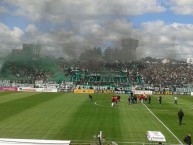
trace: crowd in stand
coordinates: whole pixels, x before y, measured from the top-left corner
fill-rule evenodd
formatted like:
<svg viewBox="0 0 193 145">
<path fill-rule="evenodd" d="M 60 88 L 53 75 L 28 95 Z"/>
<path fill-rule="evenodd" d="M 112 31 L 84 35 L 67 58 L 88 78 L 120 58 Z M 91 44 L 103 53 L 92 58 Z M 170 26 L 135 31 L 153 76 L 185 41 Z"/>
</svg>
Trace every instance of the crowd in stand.
<svg viewBox="0 0 193 145">
<path fill-rule="evenodd" d="M 181 86 L 189 84 L 193 84 L 193 65 L 185 63 L 181 63 L 171 64 L 172 63 L 164 64 L 160 63 L 156 64 L 152 64 L 146 64 L 144 68 L 140 70 L 139 69 L 139 74 L 141 74 L 147 84 L 159 84 L 162 86 L 173 86 L 171 85 Z"/>
<path fill-rule="evenodd" d="M 6 80 L 10 80 L 14 82 L 16 81 L 21 83 L 33 83 L 32 79 L 33 80 L 46 80 L 46 75 L 50 75 L 50 72 L 46 70 L 44 70 L 38 67 L 27 65 L 23 65 L 15 63 L 13 63 L 9 62 L 8 64 L 6 61 L 1 69 L 1 73 L 0 74 L 1 80 L 5 79 Z"/>
<path fill-rule="evenodd" d="M 72 64 L 68 63 L 68 64 L 63 63 L 57 64 L 59 68 L 63 67 L 62 68 L 64 69 L 57 69 L 62 73 L 68 78 L 71 75 L 73 71 L 77 70 L 82 72 L 82 73 L 87 75 L 87 74 L 95 72 L 95 74 L 99 74 L 102 72 L 110 72 L 108 73 L 122 72 L 128 75 L 128 76 L 132 82 L 136 82 L 139 75 L 142 83 L 151 86 L 177 86 L 182 87 L 185 85 L 189 84 L 193 84 L 193 65 L 188 63 L 179 61 L 170 63 L 155 62 L 135 61 L 127 63 L 120 62 L 114 61 L 116 62 L 88 62 Z M 2 74 L 10 74 L 18 79 L 24 77 L 28 78 L 28 80 L 33 79 L 41 79 L 48 80 L 48 77 L 50 77 L 57 74 L 52 73 L 51 74 L 49 70 L 38 68 L 25 67 L 14 64 L 5 64 L 8 66 L 1 69 L 1 80 L 4 76 Z M 63 80 L 66 81 L 68 80 Z"/>
<path fill-rule="evenodd" d="M 151 62 L 139 62 L 135 61 L 137 62 L 127 63 L 109 63 L 101 64 L 101 68 L 100 69 L 109 71 L 110 72 L 115 72 L 119 70 L 120 71 L 127 72 L 127 74 L 131 80 L 131 81 L 136 82 L 138 77 L 139 75 L 142 80 L 141 80 L 144 84 L 148 84 L 150 86 L 166 86 L 164 87 L 171 86 L 182 87 L 185 85 L 192 85 L 193 83 L 193 65 L 185 62 L 166 63 L 158 62 L 155 63 Z M 68 70 L 69 75 L 72 72 Z M 79 70 L 83 69 L 80 66 Z"/>
</svg>

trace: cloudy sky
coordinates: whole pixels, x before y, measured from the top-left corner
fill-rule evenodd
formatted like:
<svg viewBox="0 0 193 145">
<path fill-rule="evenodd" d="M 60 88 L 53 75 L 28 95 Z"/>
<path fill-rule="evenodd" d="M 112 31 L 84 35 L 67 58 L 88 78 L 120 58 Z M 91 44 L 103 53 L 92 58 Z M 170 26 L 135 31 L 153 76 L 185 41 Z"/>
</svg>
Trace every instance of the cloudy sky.
<svg viewBox="0 0 193 145">
<path fill-rule="evenodd" d="M 104 49 L 108 47 L 120 47 L 121 39 L 132 38 L 139 40 L 139 45 L 137 49 L 138 57 L 145 57 L 147 56 L 159 58 L 166 58 L 170 57 L 180 59 L 188 58 L 193 56 L 193 0 L 94 0 L 14 0 L 0 0 L 0 56 L 3 56 L 8 53 L 13 49 L 22 49 L 22 43 L 39 43 L 43 44 L 44 52 L 51 55 L 60 56 L 67 58 L 76 58 L 82 51 L 96 47 L 101 47 Z"/>
</svg>

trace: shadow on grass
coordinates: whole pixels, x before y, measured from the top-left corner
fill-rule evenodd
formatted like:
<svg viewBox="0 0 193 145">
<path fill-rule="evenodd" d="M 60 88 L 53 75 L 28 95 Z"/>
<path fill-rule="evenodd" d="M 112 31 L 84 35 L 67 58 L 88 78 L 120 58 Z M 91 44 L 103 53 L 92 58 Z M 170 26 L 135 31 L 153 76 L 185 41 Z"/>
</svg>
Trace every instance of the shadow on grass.
<svg viewBox="0 0 193 145">
<path fill-rule="evenodd" d="M 37 94 L 31 93 L 33 94 L 27 97 L 22 98 L 3 103 L 0 104 L 0 122 L 5 120 L 15 115 L 27 110 L 40 104 L 51 100 L 57 98 L 55 97 L 62 95 L 58 93 L 54 94 L 50 93 L 41 93 Z"/>
</svg>

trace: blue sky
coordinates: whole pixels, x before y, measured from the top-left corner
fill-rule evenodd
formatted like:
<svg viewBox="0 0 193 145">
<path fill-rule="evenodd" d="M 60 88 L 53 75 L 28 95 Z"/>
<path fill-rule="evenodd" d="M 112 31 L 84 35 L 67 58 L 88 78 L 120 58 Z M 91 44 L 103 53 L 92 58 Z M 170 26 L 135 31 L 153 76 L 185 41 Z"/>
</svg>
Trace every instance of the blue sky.
<svg viewBox="0 0 193 145">
<path fill-rule="evenodd" d="M 188 24 L 193 24 L 193 16 L 191 15 L 182 15 L 176 14 L 170 11 L 164 11 L 166 12 L 158 13 L 145 14 L 135 17 L 132 19 L 130 20 L 135 24 L 133 25 L 139 26 L 141 23 L 146 22 L 158 20 L 162 20 L 163 21 L 167 24 L 177 23 Z"/>
<path fill-rule="evenodd" d="M 148 56 L 162 58 L 170 57 L 179 59 L 193 57 L 193 1 L 191 0 L 136 0 L 99 0 L 95 1 L 91 0 L 62 0 L 58 1 L 48 0 L 2 0 L 0 3 L 0 35 L 1 46 L 0 44 L 1 55 L 12 51 L 12 49 L 21 49 L 23 43 L 43 43 L 45 47 L 45 51 L 56 56 L 69 57 L 76 57 L 86 49 L 90 49 L 99 46 L 104 49 L 109 46 L 121 48 L 120 40 L 130 38 L 139 40 L 139 45 L 137 49 L 137 53 L 139 57 L 144 57 Z"/>
<path fill-rule="evenodd" d="M 31 23 L 23 17 L 19 16 L 16 16 L 5 14 L 1 20 L 2 24 L 3 23 L 11 29 L 14 27 L 17 27 L 21 29 L 25 29 L 27 26 L 28 25 Z"/>
</svg>

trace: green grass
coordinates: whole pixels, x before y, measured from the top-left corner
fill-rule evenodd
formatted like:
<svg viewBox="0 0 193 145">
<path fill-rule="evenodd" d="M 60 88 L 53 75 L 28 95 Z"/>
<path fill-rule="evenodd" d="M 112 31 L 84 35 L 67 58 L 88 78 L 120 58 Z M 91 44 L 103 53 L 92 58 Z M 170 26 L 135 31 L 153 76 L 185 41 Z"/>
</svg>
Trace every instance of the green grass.
<svg viewBox="0 0 193 145">
<path fill-rule="evenodd" d="M 113 94 L 93 94 L 93 102 L 89 102 L 88 98 L 88 94 L 60 93 L 43 93 L 9 92 L 0 92 L 0 138 L 14 138 L 33 139 L 72 140 L 72 143 L 90 143 L 94 141 L 93 136 L 99 134 L 99 131 L 103 131 L 105 138 L 107 144 L 114 141 L 120 144 L 138 144 L 148 143 L 145 135 L 148 130 L 153 131 L 161 131 L 165 136 L 168 144 L 180 144 L 176 137 L 182 142 L 184 137 L 187 133 L 193 134 L 193 127 L 192 123 L 193 115 L 193 96 L 178 96 L 178 105 L 174 105 L 174 96 L 162 96 L 163 98 L 162 105 L 158 104 L 157 96 L 152 96 L 152 104 L 145 104 L 140 103 L 132 105 L 129 105 L 127 101 L 127 95 L 121 95 L 121 101 L 117 107 L 111 107 L 111 98 Z M 182 108 L 185 114 L 183 123 L 180 127 L 178 123 L 177 112 Z M 145 105 L 160 119 L 163 124 L 158 121 L 147 109 Z"/>
</svg>

